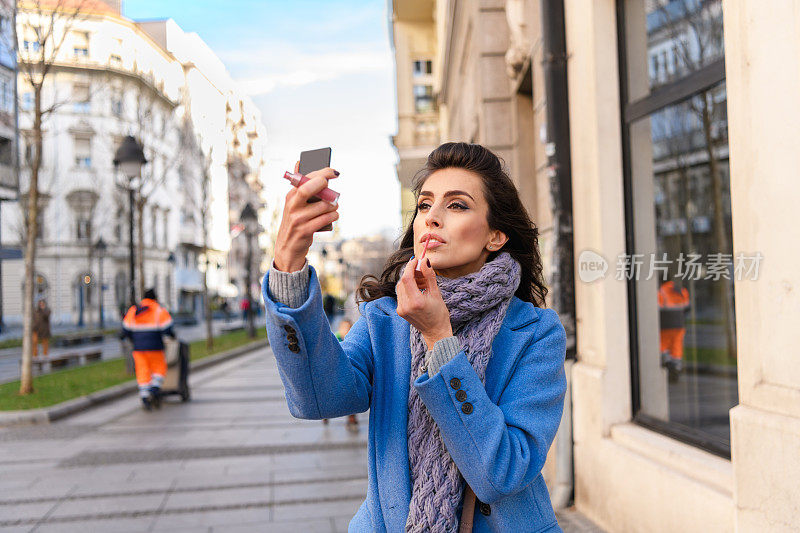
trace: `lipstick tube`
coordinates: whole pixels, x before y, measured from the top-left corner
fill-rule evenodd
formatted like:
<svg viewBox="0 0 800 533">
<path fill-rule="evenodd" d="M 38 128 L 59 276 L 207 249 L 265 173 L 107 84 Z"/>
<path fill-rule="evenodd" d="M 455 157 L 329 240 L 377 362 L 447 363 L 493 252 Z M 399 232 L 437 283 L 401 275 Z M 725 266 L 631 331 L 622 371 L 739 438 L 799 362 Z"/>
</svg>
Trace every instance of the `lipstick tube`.
<svg viewBox="0 0 800 533">
<path fill-rule="evenodd" d="M 315 195 L 318 198 L 334 206 L 338 206 L 338 199 L 341 194 L 327 187 Z M 294 187 L 298 187 L 311 180 L 308 177 L 299 173 L 292 173 L 287 171 L 284 175 L 285 179 L 289 180 Z"/>
</svg>

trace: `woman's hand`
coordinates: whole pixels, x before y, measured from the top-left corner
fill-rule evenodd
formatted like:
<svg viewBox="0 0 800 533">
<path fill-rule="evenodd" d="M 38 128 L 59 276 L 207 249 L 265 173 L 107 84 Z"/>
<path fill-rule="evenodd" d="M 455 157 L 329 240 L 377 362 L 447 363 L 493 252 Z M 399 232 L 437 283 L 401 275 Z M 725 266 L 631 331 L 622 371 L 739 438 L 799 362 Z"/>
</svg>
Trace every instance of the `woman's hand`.
<svg viewBox="0 0 800 533">
<path fill-rule="evenodd" d="M 335 179 L 339 173 L 331 168 L 325 168 L 308 174 L 310 180 L 298 188 L 292 187 L 287 193 L 281 222 L 276 240 L 274 264 L 277 269 L 284 272 L 294 272 L 302 269 L 308 252 L 313 240 L 314 233 L 339 218 L 338 207 L 323 201 L 308 203 L 309 199 L 319 192 L 327 187 L 329 179 Z M 295 166 L 295 173 L 299 168 L 299 161 Z"/>
<path fill-rule="evenodd" d="M 433 349 L 434 342 L 453 335 L 449 311 L 439 291 L 434 271 L 428 264 L 428 260 L 423 261 L 421 277 L 418 272 L 415 276 L 418 259 L 412 258 L 406 266 L 404 271 L 396 286 L 397 300 L 397 313 L 420 331 L 429 349 Z"/>
</svg>

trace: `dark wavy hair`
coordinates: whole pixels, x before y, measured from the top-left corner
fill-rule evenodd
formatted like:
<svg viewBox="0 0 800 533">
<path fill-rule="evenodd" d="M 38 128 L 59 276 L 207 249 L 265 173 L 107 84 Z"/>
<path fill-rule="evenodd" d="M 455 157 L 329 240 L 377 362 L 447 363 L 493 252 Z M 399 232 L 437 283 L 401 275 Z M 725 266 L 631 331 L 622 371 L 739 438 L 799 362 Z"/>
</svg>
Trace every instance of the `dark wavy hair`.
<svg viewBox="0 0 800 533">
<path fill-rule="evenodd" d="M 502 231 L 508 238 L 504 246 L 488 255 L 487 262 L 492 261 L 500 252 L 507 251 L 521 265 L 521 280 L 515 295 L 523 301 L 530 302 L 539 307 L 545 307 L 545 299 L 548 291 L 543 279 L 541 258 L 538 245 L 538 230 L 521 201 L 516 187 L 503 168 L 503 162 L 492 152 L 479 144 L 455 143 L 440 144 L 428 157 L 425 166 L 416 173 L 413 180 L 412 188 L 416 202 L 427 178 L 436 171 L 447 168 L 460 168 L 471 172 L 481 178 L 483 192 L 488 204 L 488 224 L 490 229 Z M 367 302 L 386 296 L 397 297 L 395 288 L 404 267 L 413 254 L 414 238 L 413 225 L 419 210 L 415 207 L 413 215 L 400 243 L 399 249 L 388 257 L 380 278 L 370 274 L 363 276 L 356 292 L 356 303 Z"/>
</svg>

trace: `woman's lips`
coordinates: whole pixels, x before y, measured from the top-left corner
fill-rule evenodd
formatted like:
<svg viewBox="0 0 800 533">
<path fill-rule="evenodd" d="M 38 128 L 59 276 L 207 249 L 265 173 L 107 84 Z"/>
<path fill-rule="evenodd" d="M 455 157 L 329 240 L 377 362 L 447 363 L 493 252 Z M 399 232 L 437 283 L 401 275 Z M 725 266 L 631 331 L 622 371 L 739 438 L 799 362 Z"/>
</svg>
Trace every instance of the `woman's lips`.
<svg viewBox="0 0 800 533">
<path fill-rule="evenodd" d="M 436 248 L 445 244 L 439 241 L 432 239 L 431 239 L 428 245 L 428 250 L 431 250 Z"/>
</svg>

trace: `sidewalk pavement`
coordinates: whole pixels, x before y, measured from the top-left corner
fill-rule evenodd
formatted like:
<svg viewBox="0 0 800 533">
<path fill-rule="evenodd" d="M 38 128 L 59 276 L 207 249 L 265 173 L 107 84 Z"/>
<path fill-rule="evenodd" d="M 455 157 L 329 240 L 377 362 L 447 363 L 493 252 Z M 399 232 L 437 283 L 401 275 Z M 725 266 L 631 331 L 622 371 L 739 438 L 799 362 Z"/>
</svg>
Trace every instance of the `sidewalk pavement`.
<svg viewBox="0 0 800 533">
<path fill-rule="evenodd" d="M 329 423 L 294 419 L 287 410 L 284 391 L 271 350 L 264 348 L 191 375 L 192 401 L 186 404 L 168 400 L 160 411 L 144 412 L 133 395 L 49 425 L 0 430 L 0 530 L 33 532 L 108 531 L 166 531 L 343 532 L 365 496 L 367 485 L 367 413 L 358 414 L 360 425 L 357 435 L 346 430 L 346 418 L 334 419 Z M 564 531 L 600 531 L 575 527 L 574 514 L 567 514 Z"/>
<path fill-rule="evenodd" d="M 120 342 L 115 336 L 109 335 L 100 343 L 90 343 L 69 347 L 50 347 L 50 355 L 95 349 L 99 349 L 102 353 L 101 359 L 104 360 L 117 358 L 121 356 L 121 347 Z M 20 367 L 21 347 L 0 349 L 0 384 L 19 379 L 20 375 Z M 175 326 L 176 333 L 179 339 L 190 342 L 205 338 L 205 322 L 189 326 Z M 239 318 L 233 318 L 229 321 L 222 319 L 214 320 L 212 324 L 213 334 L 218 337 L 225 328 L 246 327 L 246 323 Z M 256 327 L 264 326 L 265 318 L 263 314 L 254 318 Z"/>
</svg>

